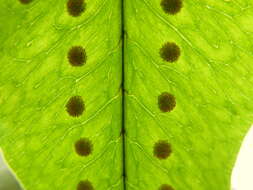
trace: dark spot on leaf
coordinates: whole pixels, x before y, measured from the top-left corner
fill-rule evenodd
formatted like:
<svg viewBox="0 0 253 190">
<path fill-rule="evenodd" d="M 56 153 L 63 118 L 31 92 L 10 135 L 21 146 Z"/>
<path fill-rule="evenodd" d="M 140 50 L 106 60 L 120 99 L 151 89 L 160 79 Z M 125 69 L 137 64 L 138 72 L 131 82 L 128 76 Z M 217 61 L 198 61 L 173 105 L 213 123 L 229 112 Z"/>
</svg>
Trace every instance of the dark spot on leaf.
<svg viewBox="0 0 253 190">
<path fill-rule="evenodd" d="M 82 96 L 75 96 L 71 97 L 66 105 L 66 109 L 70 116 L 77 117 L 81 115 L 82 115 L 83 111 L 84 111 L 85 107 L 84 103 L 81 97 Z"/>
<path fill-rule="evenodd" d="M 86 58 L 86 53 L 84 48 L 80 46 L 75 46 L 71 48 L 68 53 L 68 57 L 69 63 L 73 66 L 81 66 L 85 64 L 86 62 L 87 56 Z"/>
<path fill-rule="evenodd" d="M 84 181 L 80 181 L 77 186 L 77 190 L 94 190 L 94 189 L 90 181 L 86 180 Z"/>
<path fill-rule="evenodd" d="M 69 14 L 74 17 L 80 16 L 84 11 L 85 10 L 86 4 L 84 0 L 68 0 L 67 7 Z"/>
<path fill-rule="evenodd" d="M 32 2 L 32 0 L 18 0 L 23 4 L 28 4 Z"/>
<path fill-rule="evenodd" d="M 171 94 L 167 92 L 163 92 L 162 94 L 158 96 L 158 105 L 161 111 L 164 112 L 168 112 L 172 111 L 175 107 L 176 105 L 176 101 L 175 97 Z"/>
<path fill-rule="evenodd" d="M 91 154 L 93 147 L 93 146 L 90 140 L 86 138 L 82 138 L 78 140 L 75 144 L 75 149 L 77 154 L 81 156 L 89 156 L 87 155 Z"/>
<path fill-rule="evenodd" d="M 171 42 L 168 42 L 164 44 L 160 50 L 160 55 L 163 60 L 169 62 L 173 62 L 177 61 L 180 55 L 180 49 L 175 43 Z"/>
<path fill-rule="evenodd" d="M 168 142 L 164 140 L 161 140 L 155 143 L 153 151 L 154 155 L 155 156 L 160 159 L 166 159 L 169 155 L 170 157 L 171 151 L 172 153 L 171 146 Z"/>
<path fill-rule="evenodd" d="M 164 184 L 160 186 L 159 190 L 174 190 L 170 185 Z"/>
<path fill-rule="evenodd" d="M 181 9 L 183 5 L 182 0 L 162 0 L 160 4 L 162 8 L 165 12 L 165 13 L 175 15 L 173 14 L 177 14 Z"/>
</svg>

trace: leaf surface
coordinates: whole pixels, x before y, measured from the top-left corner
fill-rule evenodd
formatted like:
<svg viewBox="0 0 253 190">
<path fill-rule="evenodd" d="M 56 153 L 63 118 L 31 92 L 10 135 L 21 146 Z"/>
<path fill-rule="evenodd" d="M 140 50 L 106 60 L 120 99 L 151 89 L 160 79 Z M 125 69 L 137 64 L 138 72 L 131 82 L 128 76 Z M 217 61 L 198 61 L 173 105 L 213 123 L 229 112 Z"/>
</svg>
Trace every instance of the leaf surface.
<svg viewBox="0 0 253 190">
<path fill-rule="evenodd" d="M 127 156 L 126 165 L 128 177 L 127 182 L 129 189 L 159 189 L 164 184 L 170 185 L 174 190 L 184 190 L 188 189 L 201 190 L 230 190 L 230 178 L 233 166 L 243 138 L 253 121 L 252 113 L 253 107 L 253 100 L 252 50 L 253 26 L 249 23 L 253 18 L 251 1 L 244 0 L 234 1 L 216 1 L 212 0 L 196 1 L 183 1 L 182 9 L 176 14 L 172 15 L 164 12 L 158 0 L 128 0 L 125 5 L 126 29 L 127 33 L 125 55 L 126 74 L 125 78 L 126 94 L 126 152 Z M 177 61 L 173 62 L 164 61 L 160 55 L 160 50 L 166 42 L 173 42 L 179 47 L 181 53 Z M 159 108 L 158 98 L 164 91 L 173 95 L 176 100 L 176 107 L 170 112 L 163 113 Z M 171 145 L 172 154 L 166 159 L 159 159 L 154 156 L 154 145 L 161 140 L 166 141 Z"/>
<path fill-rule="evenodd" d="M 28 4 L 22 4 L 17 0 L 1 1 L 0 8 L 0 29 L 1 33 L 0 40 L 0 59 L 1 63 L 0 74 L 0 145 L 8 163 L 22 183 L 26 190 L 63 189 L 76 189 L 80 181 L 89 181 L 95 189 L 111 189 L 120 190 L 122 186 L 122 156 L 121 123 L 121 42 L 121 22 L 120 13 L 121 2 L 117 0 L 105 0 L 88 1 L 82 14 L 76 17 L 69 15 L 67 7 L 67 1 L 55 0 L 34 1 Z M 82 66 L 76 67 L 71 65 L 68 60 L 68 53 L 72 46 L 80 46 L 84 48 L 86 53 L 86 63 Z M 67 113 L 66 105 L 72 96 L 80 96 L 84 103 L 84 112 L 78 117 L 73 117 Z M 87 156 L 79 156 L 75 150 L 75 143 L 82 138 L 88 138 L 92 145 L 92 153 Z"/>
<path fill-rule="evenodd" d="M 90 1 L 74 0 L 80 3 L 85 2 L 84 8 L 76 7 L 70 11 L 71 0 L 60 1 L 36 0 L 26 4 L 19 3 L 29 0 L 0 0 L 0 131 L 0 146 L 8 163 L 26 190 L 63 189 L 79 189 L 91 186 L 96 190 L 113 189 L 154 190 L 184 190 L 188 189 L 201 190 L 230 190 L 230 178 L 233 166 L 242 141 L 253 121 L 252 113 L 253 107 L 252 43 L 253 33 L 252 18 L 252 2 L 247 0 L 229 1 L 217 1 L 213 0 L 193 1 L 184 0 L 181 8 L 177 13 L 169 14 L 164 11 L 169 11 L 160 5 L 167 5 L 159 0 L 101 0 Z M 125 77 L 122 82 L 122 70 Z M 124 86 L 124 98 L 121 94 Z"/>
</svg>

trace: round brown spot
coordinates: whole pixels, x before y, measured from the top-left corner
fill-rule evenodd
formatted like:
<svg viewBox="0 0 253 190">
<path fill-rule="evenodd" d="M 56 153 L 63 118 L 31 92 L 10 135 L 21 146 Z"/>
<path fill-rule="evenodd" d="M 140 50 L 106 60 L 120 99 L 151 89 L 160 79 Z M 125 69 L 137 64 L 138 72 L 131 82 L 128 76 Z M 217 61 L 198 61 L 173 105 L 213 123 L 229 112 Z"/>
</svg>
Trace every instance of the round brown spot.
<svg viewBox="0 0 253 190">
<path fill-rule="evenodd" d="M 183 5 L 182 0 L 162 0 L 160 4 L 165 13 L 173 15 L 177 14 L 181 9 Z"/>
<path fill-rule="evenodd" d="M 80 181 L 77 186 L 77 190 L 94 190 L 94 189 L 90 181 L 86 180 L 84 181 Z"/>
<path fill-rule="evenodd" d="M 86 62 L 87 56 L 86 58 L 86 53 L 84 48 L 80 46 L 75 46 L 71 48 L 68 53 L 68 57 L 69 63 L 73 66 L 81 66 L 85 64 Z"/>
<path fill-rule="evenodd" d="M 91 154 L 93 147 L 93 146 L 90 140 L 86 138 L 82 138 L 78 140 L 75 144 L 75 149 L 76 153 L 80 156 L 87 156 Z"/>
<path fill-rule="evenodd" d="M 168 112 L 172 111 L 175 107 L 176 105 L 176 101 L 175 97 L 171 94 L 167 92 L 163 92 L 162 94 L 158 96 L 158 103 L 159 109 L 163 112 Z"/>
<path fill-rule="evenodd" d="M 177 61 L 180 55 L 180 48 L 173 42 L 168 42 L 164 44 L 160 50 L 160 55 L 163 60 L 169 62 L 173 62 Z"/>
<path fill-rule="evenodd" d="M 70 15 L 74 17 L 80 16 L 84 11 L 86 6 L 86 4 L 84 0 L 68 0 L 67 4 L 67 8 Z"/>
<path fill-rule="evenodd" d="M 82 115 L 83 112 L 85 108 L 85 106 L 81 96 L 74 96 L 70 98 L 66 105 L 66 109 L 70 116 L 74 117 L 78 117 L 78 116 Z"/>
<path fill-rule="evenodd" d="M 161 140 L 155 143 L 153 151 L 154 155 L 155 156 L 160 159 L 165 159 L 172 153 L 171 146 L 166 140 Z"/>
<path fill-rule="evenodd" d="M 159 190 L 174 190 L 170 185 L 164 184 L 160 186 Z"/>
<path fill-rule="evenodd" d="M 19 0 L 20 2 L 20 3 L 24 4 L 28 4 L 32 2 L 32 0 Z"/>
</svg>

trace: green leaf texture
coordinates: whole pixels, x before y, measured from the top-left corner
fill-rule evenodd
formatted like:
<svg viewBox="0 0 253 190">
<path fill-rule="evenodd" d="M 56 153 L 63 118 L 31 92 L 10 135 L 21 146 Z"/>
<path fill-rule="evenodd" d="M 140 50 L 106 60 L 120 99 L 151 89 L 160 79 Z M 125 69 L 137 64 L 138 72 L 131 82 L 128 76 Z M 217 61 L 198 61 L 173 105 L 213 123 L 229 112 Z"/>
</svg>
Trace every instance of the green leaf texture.
<svg viewBox="0 0 253 190">
<path fill-rule="evenodd" d="M 182 10 L 177 15 L 168 15 L 161 8 L 159 0 L 127 0 L 125 9 L 126 27 L 127 34 L 126 39 L 125 60 L 126 70 L 125 74 L 126 98 L 126 158 L 127 178 L 128 189 L 151 190 L 158 190 L 161 184 L 168 184 L 175 190 L 230 190 L 230 178 L 233 166 L 243 138 L 248 129 L 253 122 L 253 77 L 252 73 L 253 67 L 252 61 L 253 55 L 253 26 L 249 23 L 253 20 L 252 1 L 245 0 L 233 1 L 220 1 L 210 0 L 196 1 L 184 0 Z M 181 48 L 181 55 L 176 62 L 170 63 L 163 61 L 158 52 L 165 42 L 173 42 Z M 157 103 L 158 96 L 164 92 L 168 92 L 174 95 L 176 99 L 176 106 L 173 111 L 164 113 L 159 110 Z M 165 160 L 156 159 L 153 154 L 153 145 L 160 140 L 166 140 L 171 144 L 172 154 Z"/>
<path fill-rule="evenodd" d="M 230 190 L 230 179 L 232 170 L 243 139 L 253 121 L 253 24 L 253 2 L 246 0 L 208 0 L 196 1 L 184 0 L 178 14 L 166 14 L 159 0 L 86 0 L 81 15 L 70 15 L 67 2 L 80 0 L 34 0 L 30 3 L 23 4 L 18 0 L 0 1 L 0 146 L 9 165 L 26 190 L 63 190 L 67 189 L 90 190 Z M 86 61 L 83 66 L 72 66 L 69 62 L 69 50 L 75 46 L 81 46 L 85 49 Z M 84 110 L 77 118 L 69 114 L 67 107 L 69 100 L 77 95 L 84 101 Z M 181 52 L 174 61 L 165 61 L 161 55 L 161 49 L 168 42 L 176 45 Z M 165 92 L 175 98 L 175 107 L 166 113 L 160 109 L 159 98 Z M 76 142 L 85 138 L 92 144 L 89 156 L 80 156 L 76 150 Z M 171 152 L 164 160 L 157 157 L 154 150 L 158 142 L 167 142 Z M 90 183 L 91 187 L 80 187 L 81 181 Z"/>
<path fill-rule="evenodd" d="M 75 189 L 80 180 L 89 180 L 95 189 L 111 189 L 120 190 L 122 185 L 122 156 L 121 123 L 121 72 L 122 68 L 121 57 L 121 22 L 120 13 L 121 2 L 117 0 L 105 0 L 88 1 L 85 11 L 80 17 L 73 17 L 68 14 L 66 1 L 58 0 L 51 1 L 47 0 L 38 0 L 26 5 L 22 4 L 18 0 L 1 1 L 0 8 L 0 29 L 1 33 L 0 40 L 0 57 L 1 62 L 0 75 L 0 145 L 9 164 L 16 173 L 26 190 L 65 189 Z M 69 64 L 67 57 L 68 51 L 73 46 L 84 46 L 88 60 L 83 67 L 74 67 Z M 72 96 L 81 96 L 85 105 L 85 109 L 81 117 L 70 117 L 66 111 L 65 105 Z M 93 144 L 93 154 L 83 158 L 75 153 L 74 143 L 81 138 L 88 138 Z"/>
</svg>

